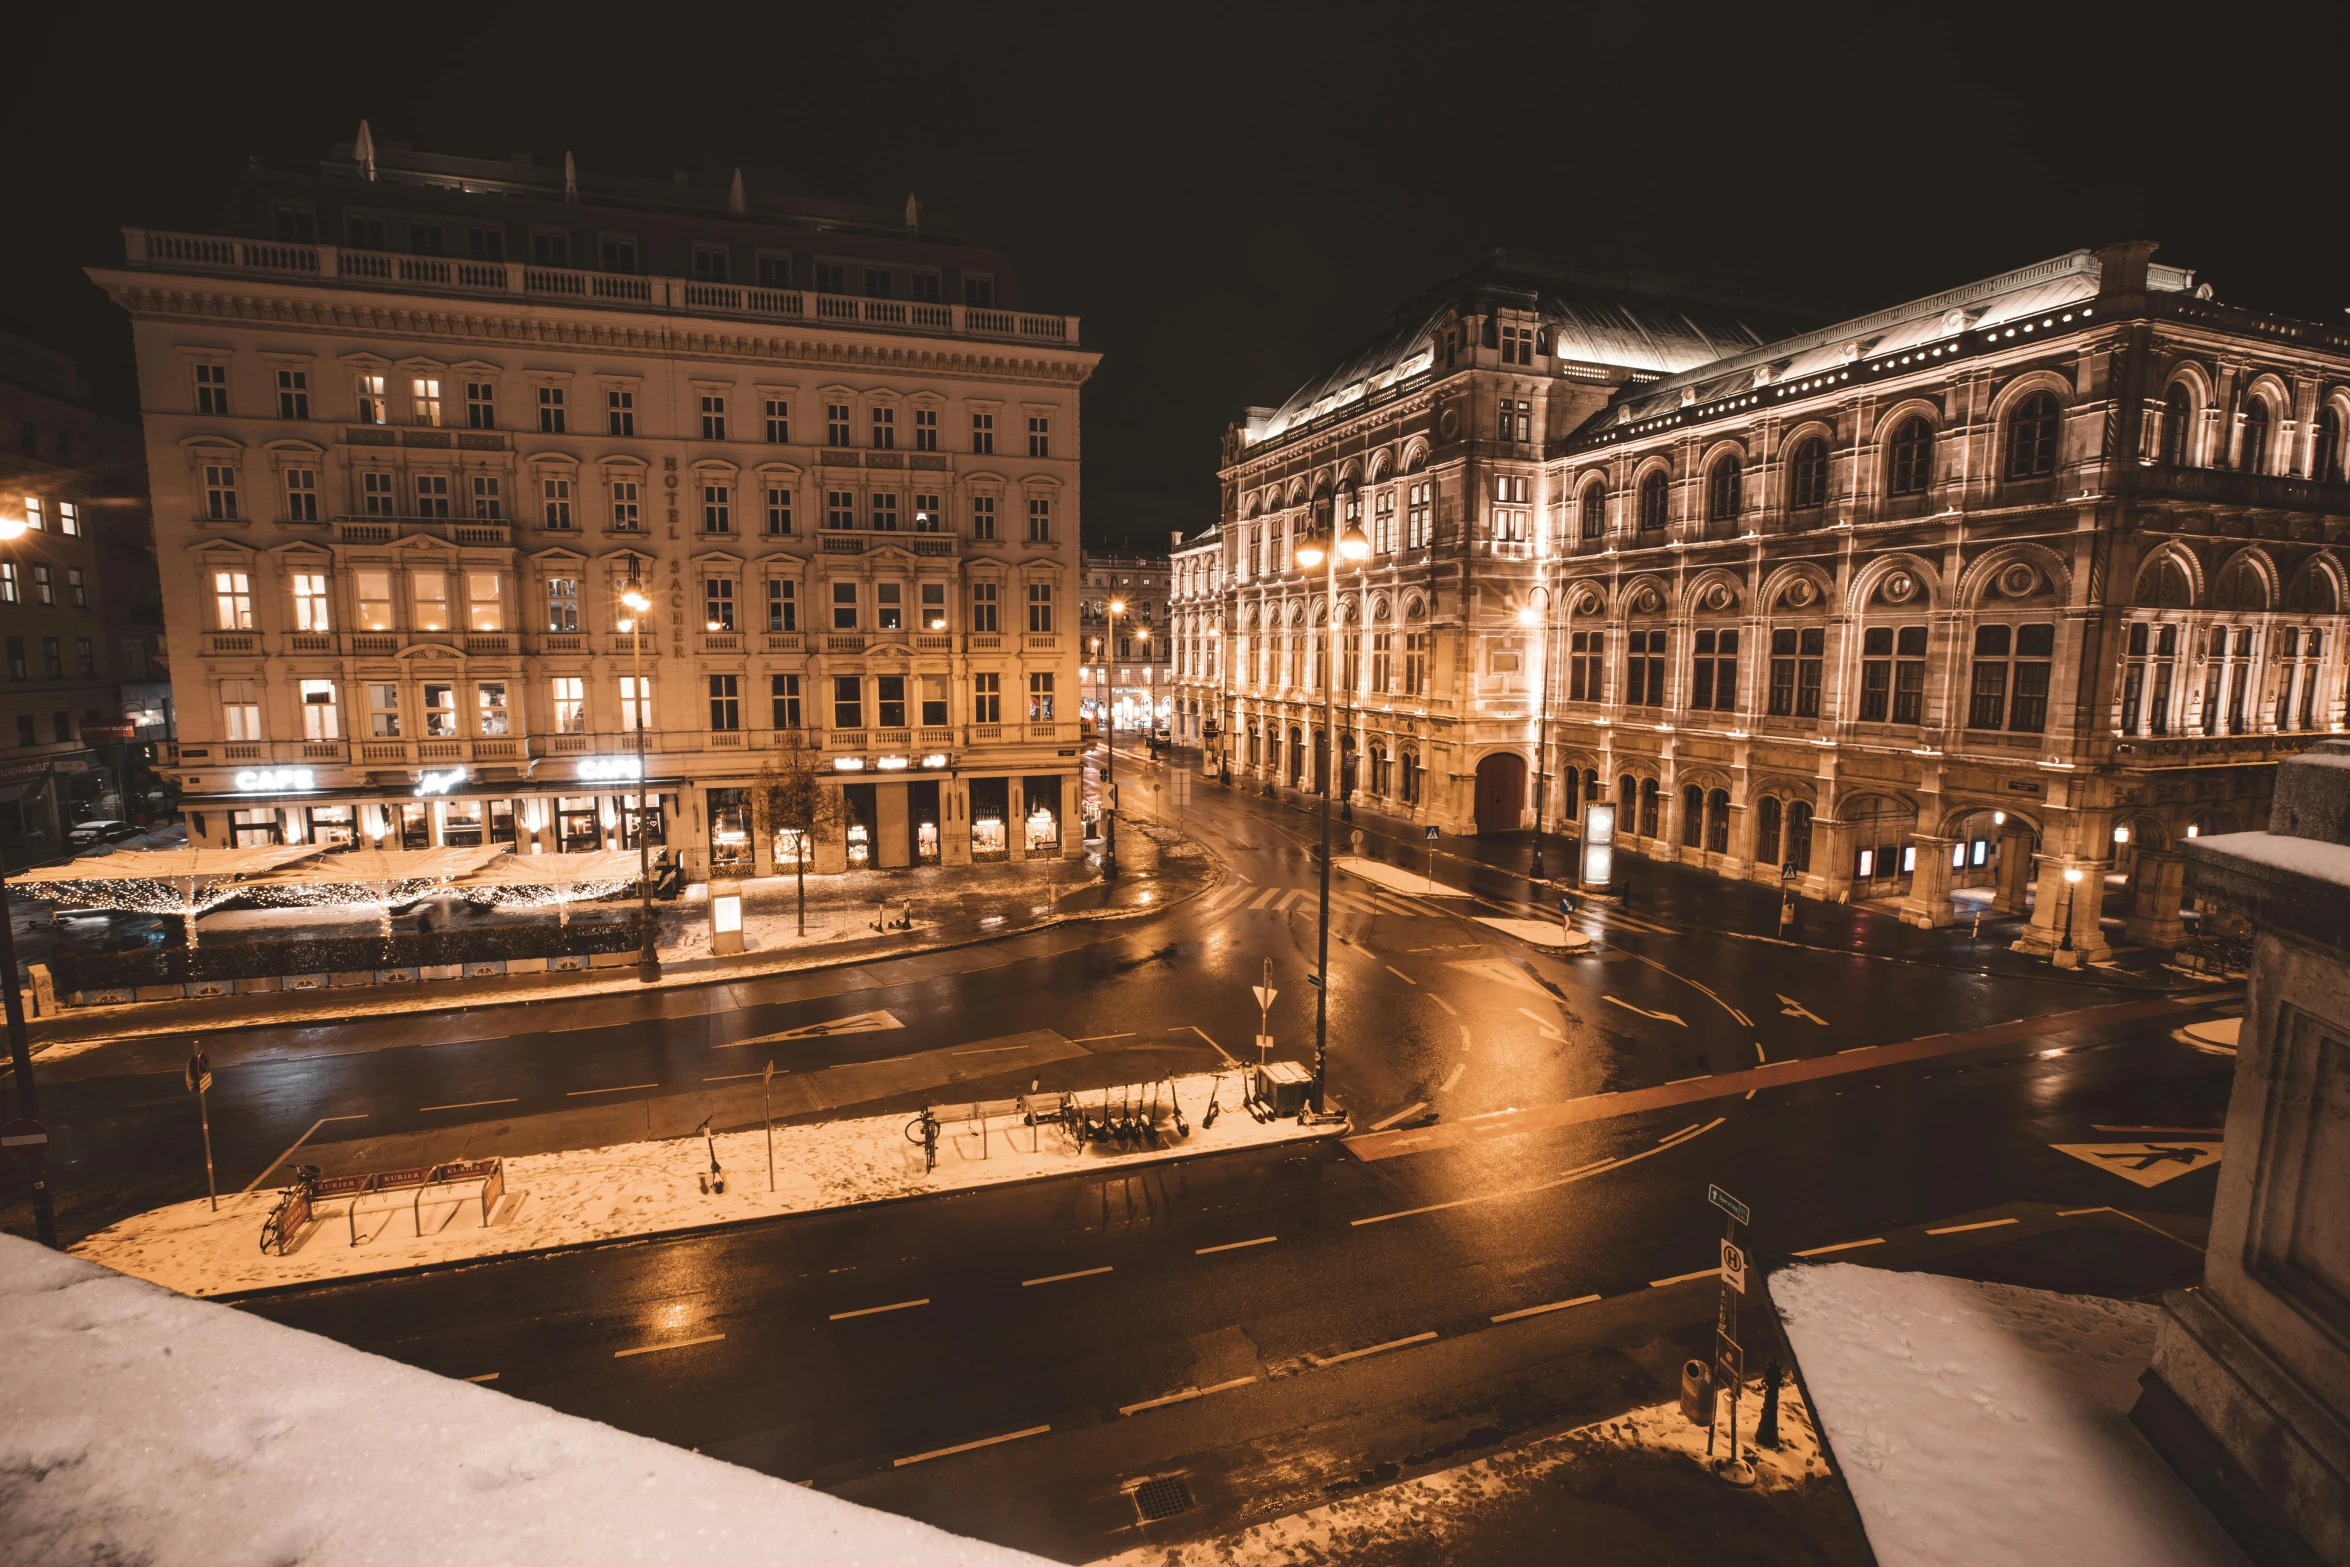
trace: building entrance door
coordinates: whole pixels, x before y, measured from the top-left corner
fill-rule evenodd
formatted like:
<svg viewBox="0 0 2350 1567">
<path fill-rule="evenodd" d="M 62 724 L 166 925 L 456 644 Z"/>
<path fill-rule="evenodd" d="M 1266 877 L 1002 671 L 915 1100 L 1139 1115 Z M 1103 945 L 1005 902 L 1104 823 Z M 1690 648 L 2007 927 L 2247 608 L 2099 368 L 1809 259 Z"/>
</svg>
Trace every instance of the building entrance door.
<svg viewBox="0 0 2350 1567">
<path fill-rule="evenodd" d="M 1524 812 L 1527 771 L 1524 760 L 1513 753 L 1497 752 L 1480 759 L 1476 774 L 1475 803 L 1476 828 L 1479 833 L 1511 831 L 1521 827 Z"/>
</svg>

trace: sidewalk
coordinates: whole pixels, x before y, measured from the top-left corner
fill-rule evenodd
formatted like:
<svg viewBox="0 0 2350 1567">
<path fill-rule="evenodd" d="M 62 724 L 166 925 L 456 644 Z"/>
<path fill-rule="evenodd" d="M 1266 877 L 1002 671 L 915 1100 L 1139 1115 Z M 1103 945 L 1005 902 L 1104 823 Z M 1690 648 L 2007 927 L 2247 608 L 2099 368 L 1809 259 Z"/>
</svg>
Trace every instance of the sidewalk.
<svg viewBox="0 0 2350 1567">
<path fill-rule="evenodd" d="M 72 1008 L 28 1021 L 36 1051 L 47 1058 L 120 1038 L 521 1003 L 709 984 L 939 950 L 1086 921 L 1137 917 L 1176 904 L 1214 885 L 1222 868 L 1205 850 L 1173 829 L 1129 822 L 1121 835 L 1119 877 L 1102 880 L 1097 847 L 1082 858 L 1020 864 L 853 872 L 808 880 L 808 933 L 798 937 L 796 885 L 784 877 L 744 881 L 746 953 L 713 957 L 705 890 L 699 883 L 673 903 L 655 903 L 664 972 L 654 987 L 639 982 L 633 965 L 562 974 L 542 973 L 414 984 Z M 348 920 L 355 932 L 374 929 L 375 916 L 298 909 L 235 911 L 206 919 L 205 941 L 248 939 L 289 922 L 314 935 Z M 876 932 L 871 924 L 884 910 L 893 922 L 911 906 L 912 929 Z M 511 922 L 511 916 L 482 916 L 481 923 Z"/>
<path fill-rule="evenodd" d="M 1081 1143 L 1061 1125 L 1025 1126 L 1006 1116 L 975 1124 L 949 1119 L 939 1127 L 935 1170 L 900 1113 L 773 1128 L 773 1188 L 769 1184 L 768 1133 L 757 1128 L 521 1156 L 503 1161 L 504 1192 L 493 1196 L 474 1185 L 322 1201 L 285 1256 L 264 1253 L 257 1237 L 279 1194 L 268 1187 L 224 1199 L 217 1214 L 200 1198 L 128 1218 L 73 1245 L 74 1254 L 189 1295 L 216 1296 L 686 1231 L 1111 1168 L 1149 1164 L 1340 1134 L 1344 1127 L 1304 1127 L 1294 1120 L 1255 1121 L 1238 1105 L 1239 1074 L 1229 1072 L 1173 1078 L 1168 1104 L 1182 1106 L 1189 1130 L 1180 1133 L 1164 1109 L 1151 1144 Z M 709 1189 L 712 1159 L 726 1175 L 722 1191 Z M 1212 1093 L 1221 1107 L 1213 1128 L 1204 1124 Z"/>
</svg>

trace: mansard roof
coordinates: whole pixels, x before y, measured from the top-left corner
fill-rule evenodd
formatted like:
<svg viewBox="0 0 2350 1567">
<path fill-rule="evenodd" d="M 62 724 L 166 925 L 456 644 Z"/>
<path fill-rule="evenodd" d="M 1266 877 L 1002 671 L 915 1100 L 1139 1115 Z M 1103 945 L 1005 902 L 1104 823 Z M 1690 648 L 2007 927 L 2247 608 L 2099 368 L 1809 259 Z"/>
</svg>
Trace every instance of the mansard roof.
<svg viewBox="0 0 2350 1567">
<path fill-rule="evenodd" d="M 1651 377 L 1676 373 L 1761 344 L 1801 320 L 1795 312 L 1714 296 L 1637 274 L 1551 263 L 1497 250 L 1472 267 L 1440 282 L 1397 309 L 1386 329 L 1298 388 L 1268 416 L 1251 411 L 1251 439 L 1273 439 L 1332 410 L 1351 409 L 1425 380 L 1434 368 L 1437 334 L 1448 314 L 1487 315 L 1500 308 L 1531 312 L 1550 326 L 1557 360 Z"/>
<path fill-rule="evenodd" d="M 2098 294 L 2102 265 L 2094 252 L 2081 250 L 1686 368 L 1663 379 L 1628 387 L 1575 435 L 1578 441 L 1662 415 L 1689 403 L 1707 404 L 1755 389 L 1801 381 L 1817 374 L 1839 371 L 1857 360 L 1927 350 L 1967 330 L 1984 329 L 2072 307 Z M 2157 292 L 2186 292 L 2195 285 L 2192 271 L 2153 263 L 2148 268 L 2147 288 Z"/>
</svg>

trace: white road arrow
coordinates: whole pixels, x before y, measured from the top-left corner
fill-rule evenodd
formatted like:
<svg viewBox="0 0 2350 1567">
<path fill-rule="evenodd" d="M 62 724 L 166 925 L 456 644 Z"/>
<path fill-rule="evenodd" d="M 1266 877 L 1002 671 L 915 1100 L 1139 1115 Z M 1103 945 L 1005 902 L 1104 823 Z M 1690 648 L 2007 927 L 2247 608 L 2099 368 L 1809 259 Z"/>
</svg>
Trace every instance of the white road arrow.
<svg viewBox="0 0 2350 1567">
<path fill-rule="evenodd" d="M 1652 1011 L 1622 1000 L 1611 995 L 1605 995 L 1602 999 L 1618 1006 L 1650 1018 L 1670 1022 L 1678 1026 L 1687 1027 L 1684 1019 L 1677 1015 L 1667 1012 Z"/>
<path fill-rule="evenodd" d="M 888 1011 L 874 1011 L 830 1020 L 748 1039 L 724 1042 L 715 1048 L 728 1048 L 825 1037 L 847 1034 L 900 1029 L 904 1025 Z"/>
<path fill-rule="evenodd" d="M 1828 1026 L 1826 1020 L 1813 1013 L 1794 999 L 1781 994 L 1776 997 L 1783 1003 L 1782 1015 L 1801 1017 L 1821 1026 Z"/>
</svg>

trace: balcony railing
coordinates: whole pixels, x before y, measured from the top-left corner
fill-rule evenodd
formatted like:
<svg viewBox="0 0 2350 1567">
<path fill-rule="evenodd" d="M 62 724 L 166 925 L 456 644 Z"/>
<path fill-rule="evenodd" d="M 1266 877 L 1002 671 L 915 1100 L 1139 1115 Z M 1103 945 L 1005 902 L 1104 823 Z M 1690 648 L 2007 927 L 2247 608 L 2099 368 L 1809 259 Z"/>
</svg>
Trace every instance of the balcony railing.
<svg viewBox="0 0 2350 1567">
<path fill-rule="evenodd" d="M 513 299 L 684 315 L 712 315 L 900 333 L 1022 341 L 1075 348 L 1079 341 L 1079 318 L 932 302 L 863 298 L 662 277 L 425 256 L 407 256 L 328 245 L 292 244 L 134 228 L 124 229 L 127 264 L 146 270 L 275 277 L 294 282 Z"/>
</svg>

